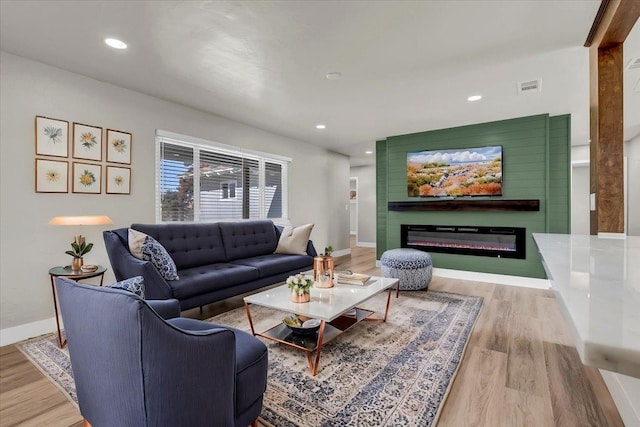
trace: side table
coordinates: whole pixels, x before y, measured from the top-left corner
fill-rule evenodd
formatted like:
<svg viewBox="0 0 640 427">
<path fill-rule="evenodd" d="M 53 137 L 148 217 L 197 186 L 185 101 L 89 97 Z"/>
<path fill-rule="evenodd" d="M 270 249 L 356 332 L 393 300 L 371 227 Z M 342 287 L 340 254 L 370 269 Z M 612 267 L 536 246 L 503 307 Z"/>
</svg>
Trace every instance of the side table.
<svg viewBox="0 0 640 427">
<path fill-rule="evenodd" d="M 50 269 L 49 272 L 52 290 L 55 314 L 57 328 L 59 347 L 63 349 L 66 344 L 66 338 L 63 342 L 60 326 L 58 305 L 57 302 L 57 292 L 56 294 L 54 279 L 57 277 L 65 277 L 69 279 L 77 281 L 100 276 L 100 286 L 103 285 L 104 274 L 108 268 L 99 265 L 97 270 L 91 272 L 75 271 L 72 270 L 71 266 L 58 266 Z"/>
</svg>

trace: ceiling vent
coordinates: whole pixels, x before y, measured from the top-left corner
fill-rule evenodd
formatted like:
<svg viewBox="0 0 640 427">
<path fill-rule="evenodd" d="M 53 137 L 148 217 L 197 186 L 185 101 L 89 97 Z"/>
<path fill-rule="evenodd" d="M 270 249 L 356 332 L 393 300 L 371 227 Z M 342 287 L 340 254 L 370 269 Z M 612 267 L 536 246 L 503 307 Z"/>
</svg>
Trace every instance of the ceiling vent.
<svg viewBox="0 0 640 427">
<path fill-rule="evenodd" d="M 518 94 L 520 95 L 527 94 L 540 93 L 542 89 L 541 85 L 542 83 L 540 78 L 535 80 L 527 81 L 517 83 Z"/>
<path fill-rule="evenodd" d="M 629 62 L 625 68 L 627 70 L 633 70 L 640 69 L 640 57 L 638 58 L 632 58 Z"/>
</svg>

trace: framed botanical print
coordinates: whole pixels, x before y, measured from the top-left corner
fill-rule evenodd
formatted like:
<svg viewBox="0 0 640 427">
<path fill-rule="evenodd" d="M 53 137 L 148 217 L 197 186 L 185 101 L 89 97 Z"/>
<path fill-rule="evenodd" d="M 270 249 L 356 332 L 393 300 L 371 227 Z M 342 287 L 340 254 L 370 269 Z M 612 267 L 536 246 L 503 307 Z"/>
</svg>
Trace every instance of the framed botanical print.
<svg viewBox="0 0 640 427">
<path fill-rule="evenodd" d="M 117 131 L 118 130 L 107 129 L 107 143 L 106 141 L 107 149 L 107 153 L 106 158 L 107 162 L 127 164 L 131 164 L 131 156 L 132 134 L 127 132 Z"/>
<path fill-rule="evenodd" d="M 35 123 L 36 155 L 52 156 L 59 157 L 68 157 L 68 142 L 69 122 L 67 121 L 40 116 L 35 116 Z"/>
<path fill-rule="evenodd" d="M 35 159 L 35 191 L 39 193 L 68 193 L 68 169 L 69 165 L 67 161 L 63 161 L 40 159 Z"/>
<path fill-rule="evenodd" d="M 78 159 L 84 159 L 96 161 L 102 161 L 102 128 L 78 123 L 73 123 L 73 135 L 72 142 L 73 151 L 72 157 Z"/>
<path fill-rule="evenodd" d="M 73 162 L 73 167 L 72 192 L 76 193 L 101 194 L 101 165 Z"/>
<path fill-rule="evenodd" d="M 106 194 L 130 194 L 131 188 L 131 168 L 110 166 L 106 166 Z"/>
</svg>

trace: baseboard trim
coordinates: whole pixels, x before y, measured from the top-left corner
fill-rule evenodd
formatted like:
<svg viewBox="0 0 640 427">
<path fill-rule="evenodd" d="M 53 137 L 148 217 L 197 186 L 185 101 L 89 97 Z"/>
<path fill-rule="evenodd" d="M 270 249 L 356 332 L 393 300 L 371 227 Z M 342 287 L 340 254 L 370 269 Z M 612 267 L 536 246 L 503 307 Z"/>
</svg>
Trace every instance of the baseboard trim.
<svg viewBox="0 0 640 427">
<path fill-rule="evenodd" d="M 351 249 L 350 248 L 346 248 L 348 249 L 344 249 L 335 251 L 332 252 L 332 256 L 335 257 L 339 257 L 352 254 L 351 253 Z"/>
<path fill-rule="evenodd" d="M 441 277 L 457 279 L 483 282 L 514 286 L 542 289 L 547 289 L 551 288 L 549 280 L 544 279 L 488 273 L 438 268 L 433 268 L 433 275 Z"/>
<path fill-rule="evenodd" d="M 540 289 L 549 289 L 551 288 L 549 280 L 545 279 L 532 278 L 519 276 L 515 276 L 468 271 L 438 268 L 433 268 L 433 275 L 446 278 L 475 281 L 500 284 L 504 285 L 524 287 Z M 379 260 L 376 260 L 376 267 L 380 268 L 381 264 Z"/>
<path fill-rule="evenodd" d="M 356 246 L 362 247 L 375 248 L 376 246 L 376 242 L 362 242 L 358 241 L 357 243 L 356 241 Z"/>
<path fill-rule="evenodd" d="M 636 407 L 630 396 L 637 396 L 638 391 L 629 389 L 624 386 L 620 380 L 620 378 L 625 376 L 605 370 L 599 369 L 603 379 L 607 386 L 625 426 L 640 426 L 640 407 L 636 400 Z M 640 379 L 630 377 L 626 377 L 624 382 L 633 382 L 635 388 L 640 389 Z"/>
<path fill-rule="evenodd" d="M 25 324 L 0 330 L 0 346 L 10 345 L 20 341 L 56 331 L 56 326 L 55 317 L 51 317 L 51 318 Z M 61 319 L 61 328 L 63 327 Z"/>
</svg>

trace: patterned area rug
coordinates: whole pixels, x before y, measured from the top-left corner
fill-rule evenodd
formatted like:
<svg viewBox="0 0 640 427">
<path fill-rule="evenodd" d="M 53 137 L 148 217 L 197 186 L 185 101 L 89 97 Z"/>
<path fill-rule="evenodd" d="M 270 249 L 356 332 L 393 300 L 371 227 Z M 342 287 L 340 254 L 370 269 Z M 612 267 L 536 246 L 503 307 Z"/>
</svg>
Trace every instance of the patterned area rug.
<svg viewBox="0 0 640 427">
<path fill-rule="evenodd" d="M 482 298 L 438 292 L 401 292 L 399 299 L 392 298 L 387 322 L 361 322 L 323 348 L 317 377 L 310 376 L 305 353 L 268 340 L 269 364 L 268 384 L 261 421 L 278 427 L 295 426 L 351 426 L 374 425 L 433 426 L 436 421 L 464 353 L 467 342 L 482 305 Z M 47 335 L 18 344 L 20 349 L 72 399 L 76 399 L 67 350 L 58 350 L 55 335 Z M 256 330 L 265 330 L 281 320 L 284 314 L 270 309 L 252 306 L 252 315 Z M 245 330 L 249 329 L 244 307 L 214 317 L 208 321 L 233 326 Z M 387 294 L 379 294 L 362 306 L 384 312 Z"/>
</svg>

